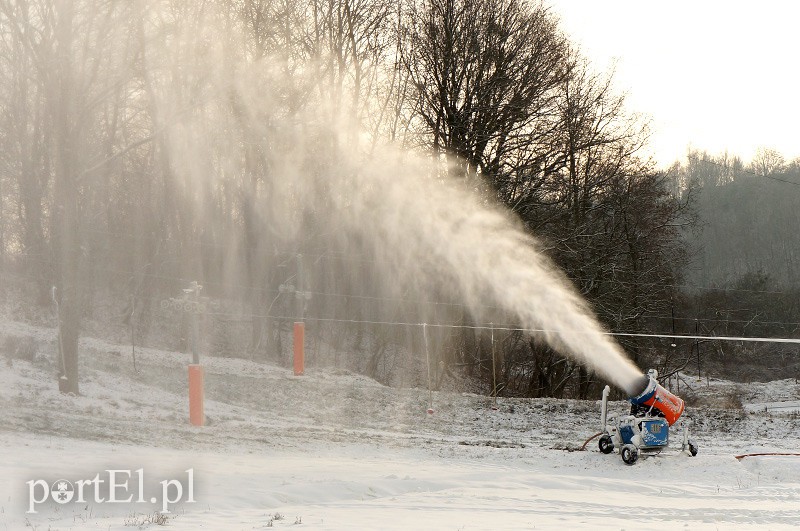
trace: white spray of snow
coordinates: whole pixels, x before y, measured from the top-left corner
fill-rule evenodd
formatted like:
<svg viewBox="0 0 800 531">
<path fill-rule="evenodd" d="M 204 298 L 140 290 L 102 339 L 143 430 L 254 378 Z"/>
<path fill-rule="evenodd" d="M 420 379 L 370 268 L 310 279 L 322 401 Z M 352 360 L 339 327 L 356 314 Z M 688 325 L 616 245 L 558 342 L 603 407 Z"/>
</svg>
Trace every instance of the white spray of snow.
<svg viewBox="0 0 800 531">
<path fill-rule="evenodd" d="M 240 154 L 243 142 L 261 143 L 261 153 L 266 154 L 265 202 L 256 206 L 268 233 L 293 242 L 308 213 L 321 220 L 322 230 L 330 230 L 342 250 L 367 249 L 386 283 L 422 299 L 434 292 L 463 300 L 473 316 L 480 316 L 483 305 L 498 305 L 562 353 L 569 355 L 632 395 L 639 390 L 642 374 L 611 337 L 605 334 L 580 295 L 539 250 L 534 240 L 488 198 L 477 192 L 479 178 L 456 182 L 442 162 L 388 148 L 362 149 L 358 141 L 362 136 L 344 111 L 310 101 L 303 106 L 291 103 L 293 93 L 303 88 L 295 73 L 287 79 L 280 61 L 232 62 L 229 49 L 222 45 L 194 58 L 200 78 L 208 80 L 211 105 L 205 115 L 181 116 L 181 124 L 168 127 L 170 159 L 179 178 L 199 181 L 198 188 L 221 177 L 208 170 L 215 164 L 209 148 L 216 150 L 217 164 L 232 175 L 246 174 Z M 165 89 L 161 108 L 175 107 L 183 91 L 174 87 Z M 230 129 L 246 131 L 246 142 L 229 133 Z"/>
<path fill-rule="evenodd" d="M 487 205 L 480 196 L 450 182 L 430 179 L 431 170 L 425 162 L 401 155 L 384 152 L 378 159 L 362 166 L 360 177 L 364 182 L 354 183 L 350 223 L 355 227 L 365 227 L 377 252 L 392 256 L 402 252 L 404 273 L 414 275 L 422 271 L 442 271 L 442 279 L 450 279 L 462 299 L 478 313 L 480 305 L 497 304 L 513 314 L 524 328 L 534 330 L 552 346 L 587 366 L 632 395 L 639 390 L 643 373 L 627 357 L 613 339 L 603 331 L 582 298 L 545 255 L 538 251 L 538 243 L 519 229 L 506 213 Z M 401 271 L 393 271 L 391 278 L 405 274 Z"/>
</svg>

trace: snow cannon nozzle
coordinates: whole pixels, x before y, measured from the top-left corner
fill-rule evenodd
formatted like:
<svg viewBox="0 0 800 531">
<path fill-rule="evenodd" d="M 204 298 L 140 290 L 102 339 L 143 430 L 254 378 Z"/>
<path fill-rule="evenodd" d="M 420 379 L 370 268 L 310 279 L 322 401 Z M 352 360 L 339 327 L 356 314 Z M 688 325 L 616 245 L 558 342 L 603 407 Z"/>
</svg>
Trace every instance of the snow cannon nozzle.
<svg viewBox="0 0 800 531">
<path fill-rule="evenodd" d="M 681 416 L 685 408 L 685 403 L 681 398 L 671 393 L 657 382 L 657 372 L 654 370 L 650 370 L 647 375 L 643 375 L 641 381 L 641 391 L 628 399 L 634 407 L 648 412 L 652 415 L 663 416 L 671 427 Z"/>
<path fill-rule="evenodd" d="M 648 375 L 643 375 L 638 379 L 636 381 L 636 385 L 632 388 L 638 390 L 631 394 L 631 398 L 638 396 L 644 393 L 650 385 L 651 379 Z M 631 392 L 630 387 L 626 391 Z"/>
</svg>

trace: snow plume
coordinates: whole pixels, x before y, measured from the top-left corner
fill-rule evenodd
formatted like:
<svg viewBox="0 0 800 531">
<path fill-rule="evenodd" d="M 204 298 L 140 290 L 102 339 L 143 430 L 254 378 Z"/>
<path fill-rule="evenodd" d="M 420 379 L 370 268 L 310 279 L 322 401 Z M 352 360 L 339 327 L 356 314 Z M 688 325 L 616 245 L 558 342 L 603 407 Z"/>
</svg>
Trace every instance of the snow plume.
<svg viewBox="0 0 800 531">
<path fill-rule="evenodd" d="M 534 238 L 524 233 L 507 212 L 491 205 L 479 195 L 454 182 L 430 177 L 433 172 L 428 162 L 408 155 L 385 151 L 354 170 L 359 178 L 351 183 L 349 222 L 353 228 L 361 227 L 364 235 L 374 246 L 376 254 L 386 256 L 386 262 L 399 265 L 387 278 L 410 277 L 438 272 L 438 277 L 427 281 L 447 284 L 479 316 L 483 305 L 496 305 L 513 314 L 521 325 L 562 353 L 570 356 L 615 384 L 632 396 L 641 389 L 642 373 L 623 352 L 613 338 L 603 331 L 584 300 L 552 262 L 540 251 Z"/>
<path fill-rule="evenodd" d="M 601 328 L 583 299 L 509 214 L 480 192 L 479 177 L 464 179 L 442 158 L 412 153 L 390 146 L 381 146 L 360 127 L 357 116 L 382 111 L 387 104 L 365 102 L 360 109 L 348 109 L 349 99 L 320 89 L 318 76 L 325 70 L 310 63 L 300 67 L 292 60 L 247 58 L 229 27 L 210 33 L 228 37 L 214 40 L 193 26 L 182 39 L 176 39 L 192 58 L 191 74 L 152 74 L 149 82 L 160 116 L 176 117 L 156 125 L 163 128 L 171 169 L 183 189 L 199 198 L 198 217 L 209 203 L 202 190 L 226 188 L 225 180 L 252 195 L 254 218 L 263 226 L 261 246 L 291 248 L 302 254 L 302 240 L 312 235 L 344 256 L 357 254 L 371 265 L 371 274 L 383 281 L 382 292 L 426 301 L 440 296 L 463 303 L 476 323 L 489 305 L 499 307 L 522 327 L 633 395 L 637 392 L 643 374 Z M 183 52 L 169 48 L 161 51 L 155 44 L 145 52 L 146 65 Z M 416 322 L 436 325 L 437 318 L 420 311 Z M 241 264 L 226 264 L 232 275 L 245 269 Z M 231 256 L 241 256 L 236 242 L 231 242 Z M 199 40 L 200 52 L 192 52 L 192 42 Z M 209 17 L 208 25 L 223 17 Z M 179 85 L 185 77 L 191 82 L 185 86 Z"/>
</svg>

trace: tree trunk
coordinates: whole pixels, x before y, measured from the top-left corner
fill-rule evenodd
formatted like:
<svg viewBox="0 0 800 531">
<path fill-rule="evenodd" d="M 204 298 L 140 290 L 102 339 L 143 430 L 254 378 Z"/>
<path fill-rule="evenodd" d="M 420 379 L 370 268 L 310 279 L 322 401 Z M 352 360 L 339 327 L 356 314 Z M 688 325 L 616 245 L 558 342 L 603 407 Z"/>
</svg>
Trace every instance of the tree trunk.
<svg viewBox="0 0 800 531">
<path fill-rule="evenodd" d="M 73 39 L 73 1 L 66 0 L 58 5 L 56 24 L 57 28 L 58 86 L 49 88 L 53 91 L 53 108 L 56 156 L 55 177 L 56 210 L 52 218 L 53 249 L 57 272 L 60 321 L 61 373 L 59 377 L 59 390 L 63 393 L 79 394 L 78 347 L 80 332 L 80 302 L 79 273 L 80 244 L 78 230 L 78 199 L 76 173 L 78 155 L 75 136 L 78 127 L 74 120 L 76 116 L 73 89 L 72 55 L 71 50 Z"/>
</svg>

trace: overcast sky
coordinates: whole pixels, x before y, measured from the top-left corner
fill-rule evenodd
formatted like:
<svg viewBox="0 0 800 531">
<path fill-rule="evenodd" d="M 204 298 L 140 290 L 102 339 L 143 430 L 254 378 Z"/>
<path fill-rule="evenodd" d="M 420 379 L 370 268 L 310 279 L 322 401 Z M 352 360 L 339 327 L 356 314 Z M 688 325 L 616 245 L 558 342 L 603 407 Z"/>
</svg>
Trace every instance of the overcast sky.
<svg viewBox="0 0 800 531">
<path fill-rule="evenodd" d="M 800 156 L 800 3 L 793 0 L 726 1 L 712 0 L 636 0 L 548 0 L 561 19 L 562 26 L 598 69 L 608 69 L 616 58 L 616 87 L 628 93 L 628 109 L 650 116 L 654 130 L 651 145 L 657 161 L 663 166 L 685 156 L 688 145 L 716 154 L 726 150 L 749 161 L 759 146 L 776 149 L 789 159 Z"/>
</svg>

